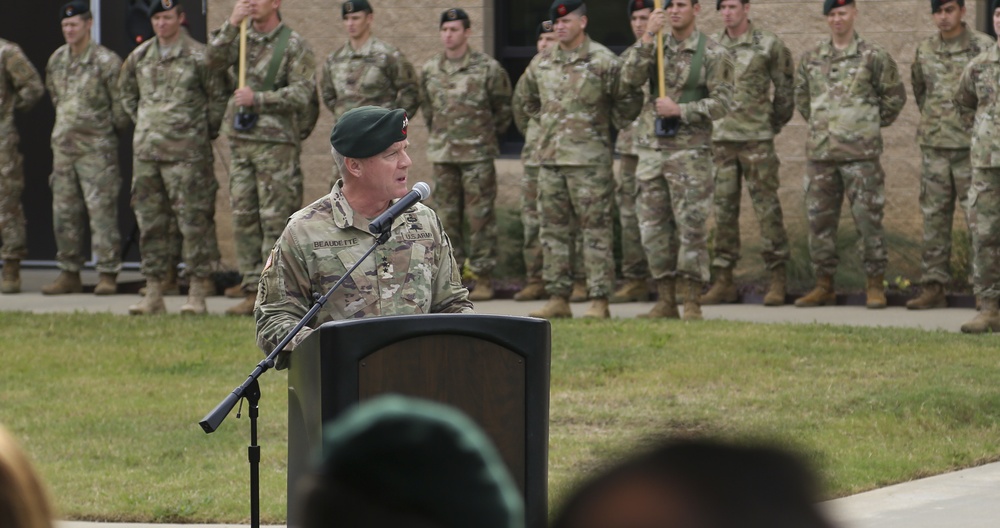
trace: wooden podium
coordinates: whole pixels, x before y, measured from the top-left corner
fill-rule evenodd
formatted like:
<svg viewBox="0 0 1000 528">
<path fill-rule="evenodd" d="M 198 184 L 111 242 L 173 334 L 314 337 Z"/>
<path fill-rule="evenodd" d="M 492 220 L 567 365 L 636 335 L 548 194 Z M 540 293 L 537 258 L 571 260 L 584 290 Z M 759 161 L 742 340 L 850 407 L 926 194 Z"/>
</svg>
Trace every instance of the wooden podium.
<svg viewBox="0 0 1000 528">
<path fill-rule="evenodd" d="M 530 318 L 471 314 L 432 314 L 384 317 L 332 322 L 322 325 L 291 354 L 288 381 L 288 526 L 297 525 L 295 494 L 297 480 L 309 470 L 322 443 L 322 426 L 355 403 L 388 392 L 429 399 L 456 407 L 473 419 L 491 438 L 525 497 L 527 528 L 544 528 L 547 523 L 547 475 L 550 347 L 550 327 L 548 321 Z"/>
</svg>

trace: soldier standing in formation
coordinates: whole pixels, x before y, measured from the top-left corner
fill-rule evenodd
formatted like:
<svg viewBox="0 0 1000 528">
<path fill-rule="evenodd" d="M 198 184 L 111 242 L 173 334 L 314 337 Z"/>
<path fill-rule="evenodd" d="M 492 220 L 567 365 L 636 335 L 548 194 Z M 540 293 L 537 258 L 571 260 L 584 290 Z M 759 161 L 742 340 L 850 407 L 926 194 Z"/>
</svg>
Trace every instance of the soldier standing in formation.
<svg viewBox="0 0 1000 528">
<path fill-rule="evenodd" d="M 118 157 L 118 138 L 116 132 L 125 129 L 130 122 L 120 102 L 117 83 L 122 61 L 118 54 L 91 40 L 92 15 L 87 1 L 76 0 L 65 5 L 61 11 L 61 28 L 66 43 L 52 54 L 47 64 L 45 83 L 57 115 L 51 136 L 53 171 L 49 181 L 52 193 L 53 225 L 60 273 L 54 282 L 43 287 L 41 292 L 46 295 L 79 293 L 83 291 L 80 273 L 90 241 L 86 236 L 88 218 L 99 281 L 93 292 L 98 295 L 111 295 L 117 292 L 116 278 L 121 266 L 121 237 L 118 224 L 117 203 L 121 185 Z"/>
<path fill-rule="evenodd" d="M 917 136 L 922 156 L 920 204 L 924 222 L 923 226 L 921 295 L 905 304 L 910 309 L 946 308 L 945 285 L 951 281 L 950 264 L 953 220 L 956 199 L 964 214 L 970 233 L 976 231 L 970 216 L 969 192 L 972 176 L 969 147 L 971 130 L 961 119 L 953 100 L 963 68 L 978 54 L 995 46 L 994 40 L 987 35 L 969 28 L 963 20 L 966 10 L 964 0 L 931 0 L 932 17 L 939 29 L 938 33 L 919 43 L 911 69 L 913 93 L 921 115 Z"/>
<path fill-rule="evenodd" d="M 469 49 L 468 40 L 471 33 L 470 21 L 466 11 L 459 9 L 450 9 L 442 13 L 439 28 L 444 50 L 423 64 L 420 87 L 422 112 L 429 132 L 427 156 L 433 165 L 437 210 L 445 230 L 450 234 L 456 259 L 461 267 L 469 254 L 469 267 L 478 278 L 469 300 L 480 301 L 492 299 L 494 295 L 492 274 L 496 261 L 497 232 L 494 208 L 497 190 L 494 160 L 499 154 L 499 138 L 511 123 L 511 84 L 507 73 L 497 61 L 484 53 Z M 463 225 L 467 220 L 469 225 L 468 242 L 463 235 Z"/>
<path fill-rule="evenodd" d="M 239 67 L 239 25 L 249 16 L 247 45 L 246 86 L 235 90 L 230 105 L 234 115 L 236 107 L 257 113 L 255 126 L 240 130 L 227 120 L 223 125 L 230 142 L 230 195 L 237 258 L 244 297 L 243 301 L 227 310 L 229 315 L 252 315 L 259 280 L 264 261 L 284 227 L 287 217 L 301 207 L 303 192 L 303 175 L 299 166 L 300 143 L 302 134 L 309 126 L 307 117 L 311 100 L 315 93 L 315 60 L 312 50 L 304 39 L 281 21 L 278 12 L 283 0 L 237 0 L 231 15 L 211 38 L 207 47 L 208 66 L 220 70 Z"/>
<path fill-rule="evenodd" d="M 717 11 L 721 11 L 725 29 L 715 38 L 732 53 L 735 71 L 735 83 L 733 99 L 729 113 L 713 125 L 713 152 L 716 171 L 714 207 L 717 231 L 714 241 L 714 258 L 712 264 L 714 283 L 701 299 L 703 305 L 737 302 L 738 296 L 733 277 L 733 270 L 740 256 L 739 218 L 742 183 L 746 184 L 761 231 L 762 258 L 772 277 L 763 301 L 765 306 L 784 305 L 786 289 L 786 264 L 790 256 L 788 239 L 784 225 L 782 209 L 778 195 L 780 162 L 775 152 L 773 139 L 794 114 L 794 68 L 791 52 L 775 34 L 754 25 L 748 17 L 750 8 L 749 0 L 716 0 Z"/>
<path fill-rule="evenodd" d="M 614 292 L 610 298 L 610 303 L 644 302 L 649 300 L 650 293 L 648 284 L 649 270 L 644 251 L 642 246 L 636 207 L 636 169 L 638 164 L 637 137 L 645 139 L 644 135 L 635 131 L 641 124 L 641 118 L 637 118 L 629 125 L 619 131 L 614 149 L 620 156 L 618 172 L 615 183 L 615 199 L 619 217 L 621 245 L 621 274 L 627 281 L 621 288 Z M 627 3 L 631 28 L 638 42 L 646 31 L 648 19 L 655 5 L 654 0 L 631 0 Z M 643 85 L 644 105 L 653 103 L 649 97 L 649 84 Z M 629 47 L 625 53 L 629 53 L 635 47 Z"/>
<path fill-rule="evenodd" d="M 368 0 L 350 0 L 342 3 L 342 16 L 349 41 L 328 56 L 322 68 L 320 91 L 323 102 L 332 113 L 335 122 L 348 110 L 366 105 L 404 109 L 409 117 L 415 116 L 420 104 L 419 86 L 414 67 L 399 49 L 372 35 L 373 9 Z M 331 184 L 339 179 L 338 168 L 334 163 Z"/>
<path fill-rule="evenodd" d="M 831 30 L 831 38 L 822 42 L 801 57 L 795 81 L 795 105 L 809 124 L 809 133 L 806 143 L 807 166 L 805 199 L 810 232 L 809 243 L 811 259 L 816 276 L 816 287 L 795 302 L 798 307 L 829 305 L 835 303 L 834 276 L 838 262 L 836 243 L 842 204 L 846 193 L 857 230 L 862 238 L 864 267 L 867 277 L 866 302 L 867 308 L 884 308 L 886 304 L 883 280 L 888 258 L 883 229 L 885 174 L 879 161 L 883 146 L 880 128 L 888 126 L 896 119 L 905 104 L 906 94 L 894 60 L 883 48 L 863 39 L 854 32 L 854 25 L 858 11 L 854 0 L 825 0 L 823 11 Z"/>
<path fill-rule="evenodd" d="M 639 161 L 637 176 L 639 191 L 637 201 L 642 241 L 653 277 L 657 283 L 659 300 L 645 317 L 679 318 L 676 301 L 676 280 L 684 281 L 684 320 L 698 320 L 702 318 L 699 300 L 703 284 L 709 280 L 708 225 L 713 189 L 711 141 L 713 123 L 727 114 L 733 91 L 733 64 L 726 48 L 695 28 L 700 4 L 687 0 L 667 0 L 665 9 L 653 11 L 647 25 L 647 31 L 626 59 L 622 72 L 622 83 L 635 92 L 658 77 L 654 46 L 655 36 L 665 25 L 670 15 L 670 33 L 665 36 L 663 68 L 666 93 L 655 99 L 655 107 L 645 109 L 637 132 L 645 137 L 639 141 Z"/>
<path fill-rule="evenodd" d="M 20 47 L 14 43 L 0 39 L 0 241 L 0 257 L 3 261 L 2 279 L 0 283 L 0 293 L 8 294 L 21 292 L 20 263 L 27 256 L 26 233 L 26 220 L 21 200 L 24 184 L 22 157 L 18 149 L 19 137 L 14 121 L 14 111 L 29 111 L 44 96 L 44 87 L 37 71 L 24 54 Z"/>
<path fill-rule="evenodd" d="M 608 300 L 614 285 L 614 261 L 612 249 L 611 204 L 613 193 L 611 126 L 623 127 L 636 115 L 642 102 L 640 94 L 620 92 L 618 81 L 622 63 L 609 49 L 589 38 L 585 32 L 587 23 L 586 6 L 582 0 L 556 0 L 549 10 L 560 45 L 534 57 L 522 78 L 524 93 L 521 111 L 530 117 L 537 117 L 539 125 L 539 197 L 541 221 L 540 236 L 543 246 L 543 275 L 550 298 L 546 306 L 530 315 L 545 318 L 573 317 L 568 302 L 572 286 L 571 250 L 575 222 L 583 233 L 583 254 L 591 305 L 585 317 L 610 318 Z"/>
<path fill-rule="evenodd" d="M 1000 48 L 996 43 L 971 61 L 963 70 L 954 100 L 966 129 L 972 131 L 970 152 L 972 169 L 972 180 L 969 198 L 974 264 L 973 287 L 981 309 L 975 318 L 962 325 L 961 331 L 967 333 L 1000 333 L 1000 312 L 997 307 L 1000 296 L 1000 178 L 1000 136 L 995 118 L 1000 112 Z M 1000 32 L 1000 1 L 992 0 L 991 11 L 994 30 Z"/>
<path fill-rule="evenodd" d="M 172 254 L 171 225 L 176 225 L 182 241 L 182 255 L 190 281 L 189 299 L 180 312 L 186 314 L 206 314 L 205 297 L 215 291 L 210 276 L 212 263 L 219 257 L 213 215 L 218 184 L 208 166 L 212 163 L 211 138 L 218 134 L 227 100 L 227 88 L 220 72 L 209 69 L 205 62 L 205 46 L 192 38 L 182 26 L 186 17 L 179 0 L 154 0 L 150 7 L 151 22 L 156 36 L 136 48 L 125 60 L 119 82 L 122 104 L 134 122 L 132 204 L 139 225 L 142 271 L 147 283 L 143 299 L 128 310 L 134 315 L 158 314 L 166 311 L 161 289 L 169 267 L 175 265 Z"/>
</svg>

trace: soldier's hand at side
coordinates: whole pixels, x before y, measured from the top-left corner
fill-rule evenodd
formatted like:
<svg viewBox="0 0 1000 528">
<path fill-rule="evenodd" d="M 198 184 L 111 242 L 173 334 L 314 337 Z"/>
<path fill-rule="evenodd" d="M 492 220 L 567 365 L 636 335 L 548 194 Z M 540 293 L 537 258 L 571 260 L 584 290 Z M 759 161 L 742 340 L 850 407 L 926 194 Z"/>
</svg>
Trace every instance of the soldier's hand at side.
<svg viewBox="0 0 1000 528">
<path fill-rule="evenodd" d="M 249 87 L 238 88 L 234 93 L 234 101 L 238 107 L 250 107 L 254 106 L 254 91 Z"/>
<path fill-rule="evenodd" d="M 660 97 L 655 100 L 657 115 L 663 117 L 679 117 L 681 114 L 681 110 L 678 104 L 669 97 Z"/>
<path fill-rule="evenodd" d="M 666 14 L 663 9 L 659 9 L 652 12 L 647 22 L 646 31 L 642 38 L 645 43 L 653 42 L 654 37 L 650 33 L 655 34 L 661 31 L 666 26 Z"/>
<path fill-rule="evenodd" d="M 250 6 L 248 0 L 237 0 L 229 20 L 231 25 L 236 26 L 240 25 L 241 22 L 250 15 Z"/>
</svg>

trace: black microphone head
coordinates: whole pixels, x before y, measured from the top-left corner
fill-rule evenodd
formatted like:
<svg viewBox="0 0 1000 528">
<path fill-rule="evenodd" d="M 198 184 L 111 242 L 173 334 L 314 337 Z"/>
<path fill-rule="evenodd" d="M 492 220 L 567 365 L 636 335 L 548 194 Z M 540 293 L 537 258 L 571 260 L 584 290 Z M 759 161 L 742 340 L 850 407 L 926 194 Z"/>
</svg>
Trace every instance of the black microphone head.
<svg viewBox="0 0 1000 528">
<path fill-rule="evenodd" d="M 413 186 L 412 190 L 418 193 L 421 201 L 426 199 L 431 195 L 431 190 L 428 184 L 424 182 L 418 182 Z"/>
</svg>

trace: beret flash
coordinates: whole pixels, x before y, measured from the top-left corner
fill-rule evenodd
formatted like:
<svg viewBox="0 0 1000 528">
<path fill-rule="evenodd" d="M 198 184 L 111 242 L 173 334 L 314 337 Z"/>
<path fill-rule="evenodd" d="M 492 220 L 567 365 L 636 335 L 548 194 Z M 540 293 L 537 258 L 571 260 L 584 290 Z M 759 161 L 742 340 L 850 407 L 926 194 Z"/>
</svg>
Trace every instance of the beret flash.
<svg viewBox="0 0 1000 528">
<path fill-rule="evenodd" d="M 655 2 L 652 0 L 630 0 L 628 6 L 628 13 L 630 17 L 634 11 L 645 9 L 655 9 Z"/>
<path fill-rule="evenodd" d="M 443 23 L 459 20 L 463 20 L 468 21 L 470 20 L 468 15 L 463 9 L 459 8 L 453 8 L 445 11 L 441 14 L 439 26 L 445 24 Z"/>
<path fill-rule="evenodd" d="M 152 0 L 149 7 L 149 13 L 150 17 L 159 13 L 173 9 L 180 4 L 180 0 Z"/>
<path fill-rule="evenodd" d="M 583 0 L 555 0 L 550 7 L 550 18 L 553 22 L 559 18 L 567 15 L 583 6 L 584 4 Z"/>
<path fill-rule="evenodd" d="M 349 13 L 360 12 L 364 11 L 370 14 L 374 12 L 370 4 L 367 0 L 347 0 L 342 5 L 342 17 L 345 18 Z"/>
<path fill-rule="evenodd" d="M 361 159 L 372 157 L 384 151 L 397 142 L 407 139 L 408 117 L 403 109 L 390 110 L 374 106 L 364 106 L 350 110 L 342 115 L 332 130 L 330 140 L 332 147 L 340 154 L 346 157 Z"/>
<path fill-rule="evenodd" d="M 854 0 L 824 0 L 823 11 L 823 15 L 828 15 L 830 11 L 836 8 L 842 7 L 854 3 Z"/>
<path fill-rule="evenodd" d="M 65 4 L 60 12 L 60 20 L 83 14 L 90 12 L 89 3 L 87 0 L 75 0 L 66 4 Z"/>
</svg>

